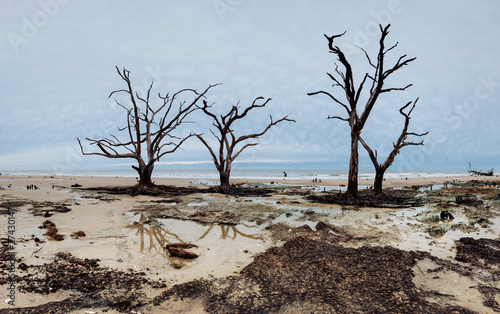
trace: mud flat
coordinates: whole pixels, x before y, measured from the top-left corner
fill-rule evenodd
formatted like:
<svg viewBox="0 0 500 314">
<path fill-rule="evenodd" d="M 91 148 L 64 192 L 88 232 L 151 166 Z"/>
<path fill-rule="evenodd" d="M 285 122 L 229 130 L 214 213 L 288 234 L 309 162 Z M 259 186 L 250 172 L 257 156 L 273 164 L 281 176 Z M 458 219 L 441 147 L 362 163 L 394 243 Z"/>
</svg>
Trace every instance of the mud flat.
<svg viewBox="0 0 500 314">
<path fill-rule="evenodd" d="M 184 313 L 307 312 L 488 313 L 500 312 L 500 214 L 500 190 L 494 177 L 485 181 L 470 177 L 393 179 L 386 182 L 387 192 L 409 197 L 418 205 L 402 208 L 365 207 L 314 202 L 307 198 L 312 194 L 327 195 L 346 182 L 321 182 L 322 188 L 307 182 L 240 182 L 252 187 L 271 189 L 270 193 L 257 196 L 228 195 L 207 191 L 205 185 L 194 184 L 195 179 L 159 179 L 155 183 L 192 189 L 190 193 L 168 193 L 156 196 L 119 194 L 86 188 L 135 185 L 135 178 L 12 176 L 0 176 L 0 221 L 2 250 L 0 257 L 0 313 L 59 313 L 63 312 L 152 313 L 175 312 Z M 174 243 L 185 243 L 188 259 L 172 255 L 164 247 Z M 15 277 L 15 300 L 9 297 L 9 279 Z"/>
</svg>

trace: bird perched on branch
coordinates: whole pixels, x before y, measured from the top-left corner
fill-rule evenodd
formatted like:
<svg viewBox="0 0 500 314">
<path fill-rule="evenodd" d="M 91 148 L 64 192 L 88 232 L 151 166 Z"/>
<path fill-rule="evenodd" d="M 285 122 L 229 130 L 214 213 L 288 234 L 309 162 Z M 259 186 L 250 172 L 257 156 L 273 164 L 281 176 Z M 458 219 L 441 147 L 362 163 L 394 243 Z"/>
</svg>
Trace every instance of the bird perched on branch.
<svg viewBox="0 0 500 314">
<path fill-rule="evenodd" d="M 333 45 L 333 41 L 335 38 L 343 36 L 346 32 L 346 31 L 343 33 L 338 35 L 334 35 L 330 37 L 325 34 L 323 35 L 327 38 L 328 42 L 328 45 L 330 50 L 335 50 L 334 46 Z"/>
</svg>

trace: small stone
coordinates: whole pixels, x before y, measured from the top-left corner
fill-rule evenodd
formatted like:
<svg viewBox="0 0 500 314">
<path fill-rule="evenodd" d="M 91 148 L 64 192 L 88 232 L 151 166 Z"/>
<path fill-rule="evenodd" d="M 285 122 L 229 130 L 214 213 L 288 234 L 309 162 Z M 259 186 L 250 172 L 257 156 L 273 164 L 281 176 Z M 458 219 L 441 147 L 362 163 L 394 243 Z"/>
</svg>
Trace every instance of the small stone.
<svg viewBox="0 0 500 314">
<path fill-rule="evenodd" d="M 22 264 L 19 264 L 18 268 L 24 271 L 25 271 L 29 268 L 28 267 L 25 263 L 20 263 Z"/>
<path fill-rule="evenodd" d="M 86 236 L 85 232 L 80 230 L 80 231 L 75 232 L 71 234 L 71 237 L 75 239 L 77 239 L 81 237 L 85 237 Z"/>
</svg>

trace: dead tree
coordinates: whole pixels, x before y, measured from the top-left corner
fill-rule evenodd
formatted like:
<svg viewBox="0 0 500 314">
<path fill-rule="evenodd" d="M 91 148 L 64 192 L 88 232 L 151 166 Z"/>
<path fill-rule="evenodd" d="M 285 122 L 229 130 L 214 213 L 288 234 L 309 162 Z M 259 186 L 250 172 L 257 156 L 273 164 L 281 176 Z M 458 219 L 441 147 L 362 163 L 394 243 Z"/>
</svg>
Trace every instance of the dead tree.
<svg viewBox="0 0 500 314">
<path fill-rule="evenodd" d="M 122 128 L 118 128 L 118 132 L 123 132 L 127 135 L 120 138 L 112 134 L 107 137 L 94 139 L 86 138 L 90 145 L 95 145 L 100 150 L 96 152 L 84 152 L 82 144 L 77 137 L 83 155 L 96 155 L 111 158 L 128 158 L 137 160 L 137 166 L 133 165 L 132 168 L 138 172 L 140 186 L 149 186 L 153 185 L 151 178 L 155 162 L 165 155 L 175 152 L 187 139 L 196 135 L 192 133 L 181 137 L 172 134 L 184 121 L 189 114 L 198 109 L 197 103 L 215 85 L 209 85 L 204 91 L 200 93 L 193 89 L 183 89 L 171 95 L 167 93 L 164 97 L 159 93 L 160 104 L 155 110 L 151 105 L 151 92 L 153 85 L 152 81 L 146 94 L 141 96 L 133 89 L 130 77 L 130 71 L 116 67 L 118 74 L 126 83 L 127 87 L 110 93 L 109 98 L 116 93 L 125 93 L 130 104 L 126 106 L 115 99 L 116 103 L 126 111 L 127 125 Z M 193 99 L 189 101 L 183 100 L 177 100 L 185 94 L 192 94 Z"/>
<path fill-rule="evenodd" d="M 429 132 L 421 133 L 408 132 L 408 129 L 410 121 L 410 116 L 418 100 L 418 98 L 413 102 L 409 102 L 404 106 L 399 109 L 400 114 L 404 116 L 405 120 L 403 129 L 397 141 L 393 144 L 393 148 L 383 163 L 379 164 L 377 157 L 377 151 L 374 152 L 366 143 L 360 135 L 359 140 L 368 153 L 371 160 L 375 168 L 374 188 L 373 193 L 380 196 L 383 192 L 382 188 L 385 171 L 391 166 L 395 158 L 403 147 L 411 145 L 424 145 L 423 141 L 417 142 L 407 141 L 408 136 L 415 136 L 420 137 L 425 136 Z M 404 110 L 410 106 L 412 105 L 409 111 L 405 114 Z"/>
<path fill-rule="evenodd" d="M 259 145 L 257 142 L 245 142 L 252 139 L 256 139 L 262 136 L 273 126 L 281 122 L 286 121 L 296 122 L 287 116 L 275 121 L 270 115 L 270 123 L 260 132 L 237 137 L 232 127 L 233 123 L 245 117 L 252 109 L 256 108 L 265 107 L 271 99 L 269 98 L 260 104 L 257 103 L 264 99 L 263 97 L 257 97 L 251 105 L 240 111 L 239 104 L 233 106 L 227 114 L 219 116 L 209 110 L 212 106 L 203 100 L 204 106 L 199 108 L 207 115 L 213 119 L 213 125 L 217 131 L 209 130 L 217 140 L 217 146 L 212 147 L 204 138 L 202 135 L 197 135 L 200 141 L 206 146 L 212 157 L 220 178 L 220 188 L 226 190 L 230 188 L 230 176 L 232 163 L 247 147 Z"/>
<path fill-rule="evenodd" d="M 490 170 L 485 172 L 481 170 L 475 170 L 471 169 L 471 164 L 469 161 L 469 169 L 468 171 L 471 176 L 493 176 L 494 172 L 494 168 L 490 169 Z"/>
<path fill-rule="evenodd" d="M 398 42 L 389 48 L 385 49 L 385 39 L 389 32 L 390 24 L 384 28 L 380 25 L 381 36 L 379 42 L 379 48 L 376 63 L 373 63 L 367 52 L 361 48 L 365 55 L 369 64 L 374 69 L 372 74 L 366 73 L 360 83 L 356 88 L 352 68 L 341 49 L 333 44 L 334 39 L 340 37 L 346 33 L 329 37 L 325 35 L 328 41 L 329 52 L 336 55 L 344 70 L 339 69 L 339 65 L 334 66 L 336 75 L 327 73 L 330 78 L 333 82 L 333 87 L 340 87 L 346 100 L 342 100 L 338 97 L 323 90 L 307 94 L 310 95 L 324 94 L 329 97 L 336 103 L 342 106 L 347 111 L 347 117 L 329 116 L 328 119 L 338 119 L 349 123 L 350 129 L 351 145 L 347 193 L 352 196 L 357 196 L 358 192 L 358 144 L 361 132 L 380 94 L 386 93 L 397 90 L 405 90 L 413 84 L 410 84 L 404 87 L 384 87 L 385 80 L 396 71 L 416 59 L 416 58 L 407 59 L 406 55 L 401 56 L 393 66 L 386 69 L 385 60 L 386 54 L 396 47 Z M 358 103 L 362 91 L 366 82 L 371 82 L 371 84 L 364 108 L 360 116 L 358 113 Z"/>
</svg>

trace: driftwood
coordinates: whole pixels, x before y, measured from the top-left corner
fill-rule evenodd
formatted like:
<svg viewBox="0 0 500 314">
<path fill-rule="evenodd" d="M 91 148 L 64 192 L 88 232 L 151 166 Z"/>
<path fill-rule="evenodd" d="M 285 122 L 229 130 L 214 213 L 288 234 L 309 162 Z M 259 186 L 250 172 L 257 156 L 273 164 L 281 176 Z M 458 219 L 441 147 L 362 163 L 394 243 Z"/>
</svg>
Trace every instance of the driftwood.
<svg viewBox="0 0 500 314">
<path fill-rule="evenodd" d="M 488 171 L 484 172 L 481 170 L 478 171 L 476 170 L 471 169 L 471 163 L 469 163 L 469 168 L 468 172 L 472 175 L 470 176 L 493 176 L 494 170 L 493 168 Z"/>
</svg>

